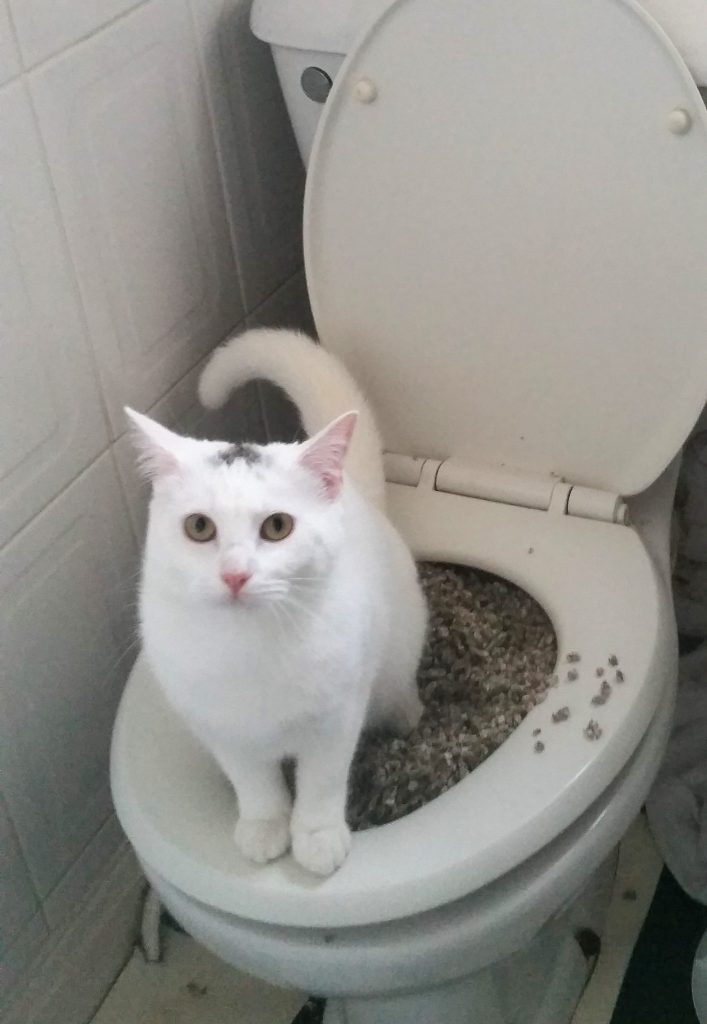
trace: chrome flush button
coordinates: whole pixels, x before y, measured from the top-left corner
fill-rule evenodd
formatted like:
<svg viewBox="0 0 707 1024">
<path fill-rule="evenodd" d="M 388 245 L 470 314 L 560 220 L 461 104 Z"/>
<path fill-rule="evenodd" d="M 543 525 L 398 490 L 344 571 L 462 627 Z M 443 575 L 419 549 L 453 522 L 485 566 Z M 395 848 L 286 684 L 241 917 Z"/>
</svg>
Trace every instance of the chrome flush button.
<svg viewBox="0 0 707 1024">
<path fill-rule="evenodd" d="M 303 90 L 307 97 L 313 101 L 319 103 L 325 103 L 332 86 L 332 81 L 330 77 L 326 72 L 319 68 L 314 66 L 309 66 L 302 73 L 300 81 Z"/>
</svg>

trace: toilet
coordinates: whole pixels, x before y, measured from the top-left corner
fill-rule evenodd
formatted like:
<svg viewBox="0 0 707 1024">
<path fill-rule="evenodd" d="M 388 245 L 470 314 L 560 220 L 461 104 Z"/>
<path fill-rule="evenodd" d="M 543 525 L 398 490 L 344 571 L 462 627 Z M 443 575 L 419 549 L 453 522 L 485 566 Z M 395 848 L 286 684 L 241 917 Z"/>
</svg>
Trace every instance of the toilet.
<svg viewBox="0 0 707 1024">
<path fill-rule="evenodd" d="M 646 798 L 668 737 L 676 678 L 677 648 L 670 589 L 670 531 L 679 452 L 705 401 L 707 366 L 707 117 L 697 89 L 673 44 L 633 0 L 386 0 L 255 0 L 252 28 L 273 50 L 285 97 L 308 170 L 304 220 L 306 273 L 320 341 L 345 360 L 376 408 L 386 449 L 387 510 L 418 558 L 475 566 L 514 582 L 542 604 L 558 640 L 557 685 L 483 764 L 445 794 L 400 820 L 355 835 L 349 860 L 329 879 L 311 877 L 288 856 L 263 868 L 244 861 L 231 842 L 236 799 L 216 765 L 167 705 L 143 658 L 136 662 L 121 703 L 113 736 L 111 775 L 116 811 L 153 888 L 186 931 L 225 960 L 267 980 L 327 997 L 326 1024 L 562 1024 L 570 1020 L 599 948 L 618 842 Z M 597 704 L 598 667 L 612 686 L 609 700 Z M 558 706 L 569 707 L 568 721 L 552 723 Z M 538 727 L 547 741 L 542 754 L 533 749 Z"/>
</svg>

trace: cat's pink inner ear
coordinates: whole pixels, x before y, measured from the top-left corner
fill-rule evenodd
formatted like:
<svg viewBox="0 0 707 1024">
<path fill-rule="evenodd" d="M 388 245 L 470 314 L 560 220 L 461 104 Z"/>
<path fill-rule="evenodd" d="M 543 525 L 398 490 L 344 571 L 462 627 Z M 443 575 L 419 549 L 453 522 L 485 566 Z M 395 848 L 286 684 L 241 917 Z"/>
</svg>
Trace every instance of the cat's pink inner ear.
<svg viewBox="0 0 707 1024">
<path fill-rule="evenodd" d="M 333 500 L 339 494 L 343 477 L 343 464 L 359 414 L 354 410 L 339 417 L 303 445 L 299 462 L 317 476 L 327 497 Z"/>
<path fill-rule="evenodd" d="M 142 474 L 151 481 L 178 473 L 180 466 L 178 455 L 181 438 L 150 418 L 125 406 L 125 412 L 131 422 L 131 434 L 137 453 L 138 466 Z"/>
</svg>

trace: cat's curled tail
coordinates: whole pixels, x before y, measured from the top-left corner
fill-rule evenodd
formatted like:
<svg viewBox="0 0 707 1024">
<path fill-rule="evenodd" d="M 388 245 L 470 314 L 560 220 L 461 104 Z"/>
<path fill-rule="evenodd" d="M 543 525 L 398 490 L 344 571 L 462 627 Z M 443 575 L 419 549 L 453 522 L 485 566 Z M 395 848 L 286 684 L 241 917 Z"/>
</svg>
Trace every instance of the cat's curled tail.
<svg viewBox="0 0 707 1024">
<path fill-rule="evenodd" d="M 208 409 L 222 406 L 233 390 L 253 380 L 264 379 L 280 387 L 298 408 L 306 435 L 311 436 L 347 411 L 358 410 L 359 417 L 346 460 L 346 470 L 361 493 L 377 507 L 384 508 L 385 496 L 381 441 L 373 412 L 354 380 L 341 362 L 306 335 L 292 329 L 250 329 L 216 349 L 202 372 L 198 388 L 200 400 Z"/>
</svg>

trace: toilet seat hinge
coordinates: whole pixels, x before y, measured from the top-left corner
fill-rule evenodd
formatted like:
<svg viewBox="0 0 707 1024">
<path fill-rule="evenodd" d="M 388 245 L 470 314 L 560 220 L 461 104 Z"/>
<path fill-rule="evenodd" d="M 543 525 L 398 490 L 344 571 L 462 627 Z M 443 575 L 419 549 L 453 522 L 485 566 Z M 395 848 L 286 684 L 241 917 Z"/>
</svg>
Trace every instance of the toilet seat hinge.
<svg viewBox="0 0 707 1024">
<path fill-rule="evenodd" d="M 384 457 L 385 476 L 388 482 L 415 487 L 427 487 L 441 492 L 611 523 L 629 525 L 628 505 L 620 495 L 596 488 L 573 484 L 556 475 L 532 475 L 502 467 L 470 463 L 457 457 L 442 460 L 385 452 Z"/>
</svg>

